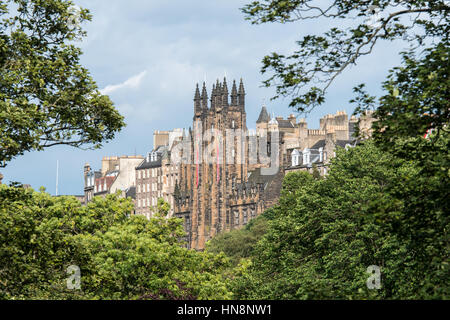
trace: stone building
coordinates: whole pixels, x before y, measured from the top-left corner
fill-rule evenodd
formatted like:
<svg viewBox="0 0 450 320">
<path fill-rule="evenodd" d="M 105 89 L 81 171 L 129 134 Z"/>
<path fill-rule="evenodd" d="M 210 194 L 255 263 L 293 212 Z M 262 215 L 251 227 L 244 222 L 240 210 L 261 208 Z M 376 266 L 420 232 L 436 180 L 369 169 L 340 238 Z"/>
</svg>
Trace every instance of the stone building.
<svg viewBox="0 0 450 320">
<path fill-rule="evenodd" d="M 183 134 L 183 129 L 175 129 L 171 131 L 154 131 L 154 150 L 148 154 L 146 158 L 136 168 L 136 213 L 144 215 L 150 219 L 154 212 L 159 198 L 163 198 L 171 207 L 169 214 L 173 215 L 174 199 L 173 197 L 175 186 L 178 180 L 179 170 L 179 165 L 171 162 L 170 157 L 170 151 L 173 145 L 179 141 Z"/>
<path fill-rule="evenodd" d="M 157 205 L 157 200 L 162 196 L 162 158 L 166 148 L 165 146 L 161 146 L 147 155 L 145 159 L 136 168 L 136 201 L 135 206 L 136 214 L 140 214 L 145 216 L 151 218 L 153 212 L 153 208 Z"/>
<path fill-rule="evenodd" d="M 85 185 L 84 189 L 85 197 L 85 203 L 91 202 L 94 196 L 103 196 L 121 191 L 124 196 L 132 196 L 136 193 L 133 190 L 136 180 L 136 166 L 142 162 L 143 158 L 142 156 L 123 156 L 119 157 L 115 156 L 113 157 L 104 157 L 102 160 L 102 166 L 100 171 L 92 170 L 91 166 L 87 163 L 84 167 L 84 179 Z"/>
<path fill-rule="evenodd" d="M 279 195 L 283 176 L 282 170 L 278 170 L 271 175 L 263 174 L 263 166 L 250 157 L 250 140 L 254 139 L 257 143 L 262 143 L 265 156 L 272 156 L 268 131 L 274 131 L 274 136 L 279 138 L 280 132 L 272 128 L 270 119 L 267 124 L 267 131 L 260 130 L 252 134 L 248 134 L 246 122 L 245 99 L 245 90 L 242 79 L 238 87 L 235 81 L 229 94 L 226 78 L 223 83 L 217 82 L 213 87 L 210 100 L 204 83 L 201 94 L 198 85 L 195 93 L 193 127 L 185 139 L 190 147 L 183 156 L 185 161 L 180 166 L 180 178 L 174 190 L 175 204 L 174 210 L 176 216 L 184 219 L 188 236 L 187 241 L 190 248 L 203 249 L 207 241 L 216 234 L 241 227 L 260 214 L 267 208 L 273 205 Z M 260 120 L 267 120 L 268 115 L 263 114 Z M 256 160 L 262 157 L 258 150 L 256 154 Z M 229 139 L 228 132 L 237 134 Z M 216 161 L 206 161 L 207 155 Z M 205 159 L 199 159 L 203 153 Z M 201 135 L 203 139 L 196 139 Z M 243 131 L 244 135 L 238 134 Z M 280 154 L 278 161 L 282 158 Z"/>
<path fill-rule="evenodd" d="M 372 115 L 368 113 L 359 119 L 347 115 L 343 110 L 323 117 L 318 129 L 310 129 L 305 119 L 298 120 L 293 114 L 286 119 L 269 115 L 266 106 L 262 107 L 254 133 L 247 130 L 245 103 L 245 89 L 242 79 L 238 85 L 235 80 L 229 93 L 227 80 L 214 83 L 210 98 L 204 83 L 201 92 L 198 84 L 195 91 L 193 125 L 189 130 L 155 131 L 153 138 L 153 150 L 144 157 L 103 158 L 101 171 L 92 171 L 89 165 L 85 165 L 85 195 L 87 203 L 94 196 L 121 190 L 125 196 L 135 197 L 135 213 L 151 218 L 160 197 L 171 205 L 170 215 L 184 219 L 188 247 L 201 250 L 205 247 L 205 243 L 216 234 L 245 226 L 249 221 L 277 203 L 285 173 L 302 170 L 313 172 L 316 168 L 322 175 L 326 175 L 329 161 L 334 156 L 336 147 L 350 148 L 356 144 L 354 133 L 358 126 L 366 138 L 371 134 Z"/>
<path fill-rule="evenodd" d="M 297 126 L 298 130 L 294 136 L 290 136 L 286 138 L 285 161 L 286 165 L 284 169 L 286 173 L 288 172 L 302 170 L 312 172 L 315 166 L 323 176 L 327 173 L 328 166 L 330 159 L 336 155 L 335 150 L 339 147 L 347 149 L 355 146 L 358 141 L 355 135 L 357 127 L 360 129 L 359 139 L 364 139 L 371 136 L 371 126 L 373 121 L 372 112 L 367 112 L 360 119 L 353 116 L 350 119 L 345 111 L 338 111 L 335 115 L 330 114 L 320 119 L 320 129 L 308 129 L 305 119 L 301 119 Z"/>
<path fill-rule="evenodd" d="M 242 79 L 238 87 L 234 82 L 229 96 L 227 81 L 214 83 L 210 99 L 204 83 L 201 93 L 198 84 L 195 93 L 193 127 L 183 139 L 190 149 L 183 151 L 184 163 L 180 165 L 179 178 L 174 190 L 174 215 L 184 219 L 188 246 L 197 249 L 203 249 L 206 242 L 216 234 L 244 226 L 253 218 L 259 215 L 278 201 L 284 175 L 289 171 L 304 170 L 312 172 L 316 167 L 323 176 L 327 173 L 328 160 L 333 157 L 337 147 L 352 147 L 357 142 L 353 136 L 356 127 L 361 123 L 370 136 L 371 114 L 367 114 L 363 119 L 351 118 L 343 111 L 321 118 L 319 129 L 309 129 L 305 119 L 298 121 L 293 114 L 286 119 L 269 115 L 267 109 L 264 105 L 256 123 L 256 132 L 247 132 L 245 104 L 245 90 Z M 240 130 L 246 134 L 228 140 L 227 130 Z M 217 161 L 208 162 L 198 157 L 206 150 L 205 157 L 210 156 Z M 271 170 L 274 160 L 277 160 L 276 170 Z M 198 141 L 199 134 L 208 138 Z M 257 145 L 256 155 L 251 150 Z M 262 160 L 266 157 L 270 158 L 269 162 Z M 230 154 L 233 161 L 229 162 Z"/>
</svg>

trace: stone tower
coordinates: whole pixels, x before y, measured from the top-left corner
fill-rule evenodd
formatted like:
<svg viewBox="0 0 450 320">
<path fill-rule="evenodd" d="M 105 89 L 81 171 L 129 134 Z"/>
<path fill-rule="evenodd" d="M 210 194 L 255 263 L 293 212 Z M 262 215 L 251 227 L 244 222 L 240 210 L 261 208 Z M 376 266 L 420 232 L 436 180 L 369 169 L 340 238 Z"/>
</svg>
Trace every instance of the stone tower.
<svg viewBox="0 0 450 320">
<path fill-rule="evenodd" d="M 204 248 L 205 242 L 218 233 L 227 229 L 227 222 L 230 218 L 230 209 L 227 205 L 226 196 L 232 193 L 233 185 L 244 182 L 248 172 L 245 134 L 247 130 L 245 106 L 245 90 L 242 78 L 238 88 L 235 80 L 233 82 L 230 96 L 226 77 L 221 83 L 218 79 L 213 85 L 209 105 L 208 104 L 208 96 L 205 83 L 203 83 L 202 94 L 197 84 L 194 96 L 194 109 L 193 128 L 191 132 L 191 163 L 181 166 L 180 188 L 185 192 L 190 191 L 191 204 L 189 210 L 191 234 L 190 246 L 199 249 Z"/>
</svg>

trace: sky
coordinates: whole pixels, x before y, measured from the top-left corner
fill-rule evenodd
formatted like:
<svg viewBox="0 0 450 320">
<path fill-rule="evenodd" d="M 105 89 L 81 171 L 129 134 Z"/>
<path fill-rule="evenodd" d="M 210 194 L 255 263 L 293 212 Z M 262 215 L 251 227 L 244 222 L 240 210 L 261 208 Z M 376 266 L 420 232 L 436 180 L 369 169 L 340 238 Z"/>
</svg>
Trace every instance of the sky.
<svg viewBox="0 0 450 320">
<path fill-rule="evenodd" d="M 29 152 L 11 161 L 6 168 L 0 170 L 5 177 L 3 183 L 15 181 L 31 185 L 36 191 L 43 185 L 52 196 L 56 191 L 56 168 L 59 161 L 59 195 L 83 195 L 83 166 L 88 162 L 95 170 L 99 170 L 103 156 L 144 155 L 152 150 L 153 130 L 170 130 L 174 128 L 187 128 L 192 125 L 193 111 L 193 100 L 196 83 L 206 81 L 209 93 L 214 82 L 227 76 L 229 89 L 233 80 L 243 78 L 246 94 L 247 128 L 254 128 L 264 100 L 270 113 L 285 117 L 296 112 L 288 107 L 289 98 L 269 101 L 274 94 L 274 89 L 260 86 L 266 77 L 260 73 L 262 57 L 272 52 L 288 54 L 295 50 L 297 40 L 308 34 L 319 34 L 332 27 L 328 20 L 300 22 L 289 24 L 278 24 L 252 25 L 240 10 L 249 0 L 150 0 L 74 0 L 75 5 L 91 10 L 93 20 L 82 25 L 89 35 L 77 44 L 84 51 L 80 61 L 89 71 L 103 93 L 109 95 L 119 112 L 124 116 L 127 126 L 100 150 L 82 150 L 64 146 L 53 147 L 41 152 Z M 403 47 L 401 43 L 382 43 L 376 46 L 372 54 L 359 60 L 357 65 L 345 71 L 330 87 L 325 104 L 307 115 L 308 128 L 317 128 L 321 117 L 342 109 L 352 114 L 354 107 L 347 102 L 353 97 L 352 88 L 360 83 L 366 83 L 369 93 L 379 94 L 382 81 L 386 78 L 389 69 L 401 63 L 398 53 Z"/>
</svg>

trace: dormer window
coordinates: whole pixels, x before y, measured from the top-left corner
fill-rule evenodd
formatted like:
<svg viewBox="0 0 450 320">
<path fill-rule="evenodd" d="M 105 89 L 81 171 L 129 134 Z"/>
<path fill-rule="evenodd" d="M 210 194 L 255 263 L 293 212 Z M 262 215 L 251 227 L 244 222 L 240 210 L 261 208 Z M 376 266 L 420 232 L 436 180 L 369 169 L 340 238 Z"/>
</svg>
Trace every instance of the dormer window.
<svg viewBox="0 0 450 320">
<path fill-rule="evenodd" d="M 303 164 L 306 165 L 312 164 L 310 162 L 310 157 L 311 153 L 309 149 L 305 149 L 303 152 Z"/>
<path fill-rule="evenodd" d="M 300 164 L 300 158 L 301 154 L 298 150 L 294 150 L 292 153 L 291 157 L 292 162 L 292 166 L 299 166 Z"/>
</svg>

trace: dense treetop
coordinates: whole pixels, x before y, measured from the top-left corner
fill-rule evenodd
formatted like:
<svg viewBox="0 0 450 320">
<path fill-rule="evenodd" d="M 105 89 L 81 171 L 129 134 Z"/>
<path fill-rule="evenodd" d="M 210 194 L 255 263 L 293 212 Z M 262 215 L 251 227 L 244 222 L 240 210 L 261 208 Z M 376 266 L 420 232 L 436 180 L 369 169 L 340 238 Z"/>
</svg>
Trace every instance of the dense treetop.
<svg viewBox="0 0 450 320">
<path fill-rule="evenodd" d="M 82 23 L 92 18 L 87 9 L 76 10 L 71 1 L 57 0 L 2 0 L 0 4 L 0 166 L 4 166 L 11 160 L 27 151 L 38 150 L 57 145 L 68 145 L 76 147 L 100 147 L 104 141 L 111 140 L 124 125 L 123 118 L 114 107 L 110 99 L 100 93 L 96 84 L 85 67 L 80 64 L 81 50 L 74 44 L 86 35 L 81 27 Z"/>
</svg>

